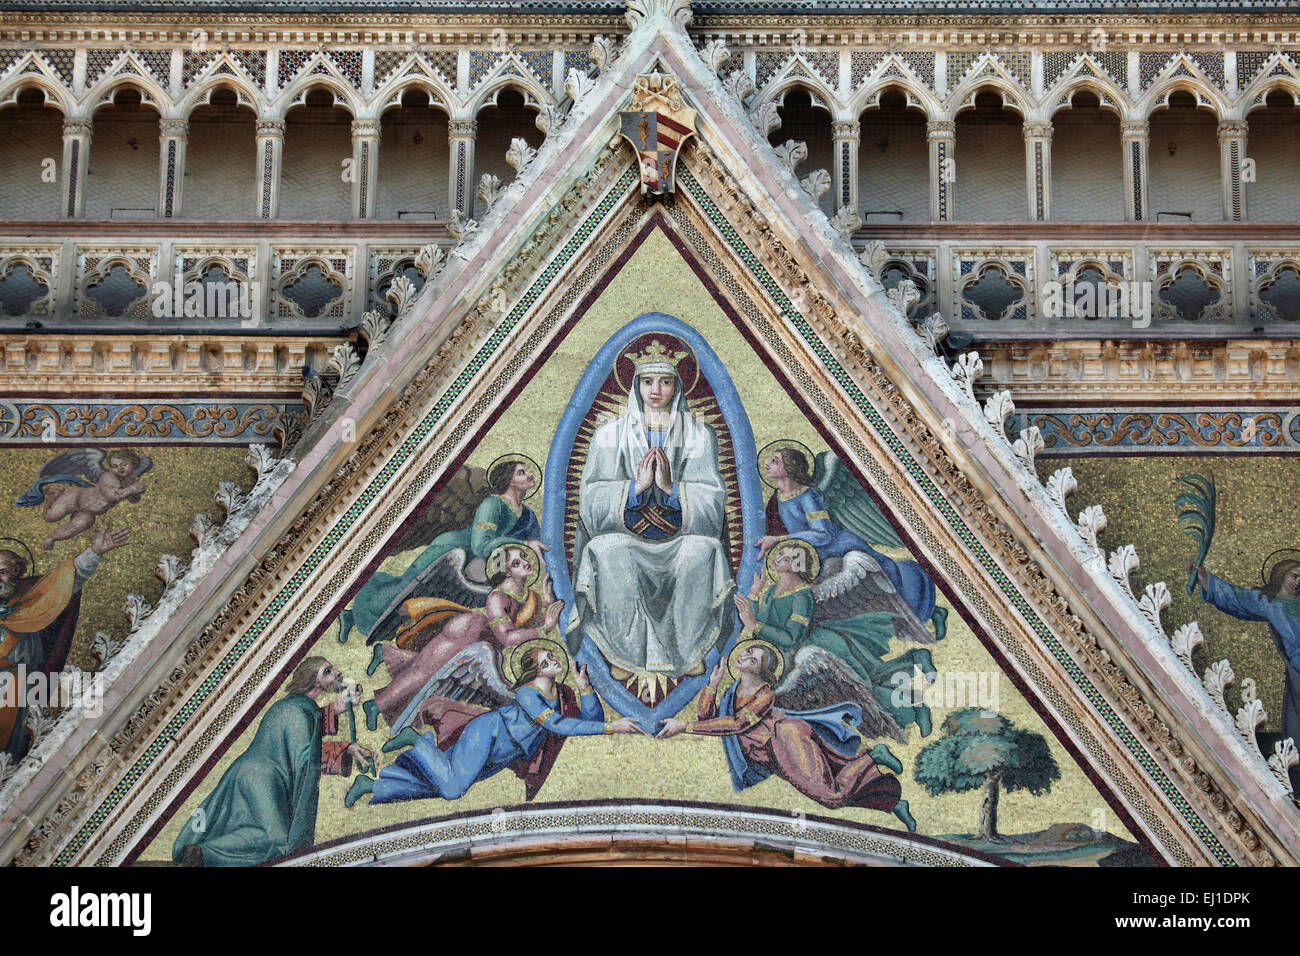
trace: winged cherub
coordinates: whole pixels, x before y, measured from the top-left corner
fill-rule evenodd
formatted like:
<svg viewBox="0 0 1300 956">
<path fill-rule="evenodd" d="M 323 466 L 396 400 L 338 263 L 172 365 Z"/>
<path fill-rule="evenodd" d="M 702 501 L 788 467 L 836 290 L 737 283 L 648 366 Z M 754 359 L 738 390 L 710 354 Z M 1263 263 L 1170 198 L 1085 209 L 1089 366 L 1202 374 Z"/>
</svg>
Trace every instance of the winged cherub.
<svg viewBox="0 0 1300 956">
<path fill-rule="evenodd" d="M 125 448 L 109 449 L 79 449 L 60 453 L 41 467 L 37 480 L 16 503 L 21 506 L 42 505 L 45 521 L 53 523 L 69 519 L 54 529 L 41 543 L 42 550 L 51 550 L 58 541 L 69 539 L 90 529 L 97 518 L 124 500 L 139 501 L 147 488 L 139 478 L 153 467 L 153 459 Z"/>
</svg>

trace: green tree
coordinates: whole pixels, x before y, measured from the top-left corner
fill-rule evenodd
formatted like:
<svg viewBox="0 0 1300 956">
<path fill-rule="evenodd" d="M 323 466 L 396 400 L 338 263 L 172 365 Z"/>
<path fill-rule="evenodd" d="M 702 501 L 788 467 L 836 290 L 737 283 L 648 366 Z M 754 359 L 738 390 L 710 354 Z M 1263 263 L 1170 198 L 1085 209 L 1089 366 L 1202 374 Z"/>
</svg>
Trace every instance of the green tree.
<svg viewBox="0 0 1300 956">
<path fill-rule="evenodd" d="M 1044 737 L 1039 734 L 1019 729 L 1003 717 L 973 707 L 952 712 L 943 723 L 944 736 L 924 748 L 916 758 L 914 777 L 932 795 L 948 792 L 963 792 L 983 787 L 977 838 L 1000 842 L 997 815 L 1001 787 L 1009 791 L 1027 790 L 1034 795 L 1050 792 L 1051 781 L 1060 779 L 1060 772 Z"/>
</svg>

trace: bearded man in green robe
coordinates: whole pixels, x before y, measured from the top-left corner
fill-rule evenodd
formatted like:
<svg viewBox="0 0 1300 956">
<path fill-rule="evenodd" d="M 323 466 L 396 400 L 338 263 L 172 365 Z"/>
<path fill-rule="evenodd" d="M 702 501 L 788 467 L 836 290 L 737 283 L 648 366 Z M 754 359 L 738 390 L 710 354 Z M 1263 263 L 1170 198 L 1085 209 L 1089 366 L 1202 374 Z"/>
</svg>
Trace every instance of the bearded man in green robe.
<svg viewBox="0 0 1300 956">
<path fill-rule="evenodd" d="M 353 762 L 371 762 L 373 752 L 353 742 L 322 740 L 338 732 L 338 718 L 360 699 L 359 686 L 346 687 L 341 673 L 324 657 L 312 656 L 299 663 L 288 683 L 283 697 L 266 710 L 250 747 L 233 762 L 211 793 L 192 814 L 173 845 L 173 861 L 185 866 L 251 866 L 310 848 L 313 844 L 321 774 L 351 775 Z M 319 706 L 316 699 L 326 692 L 341 693 L 331 705 Z"/>
</svg>

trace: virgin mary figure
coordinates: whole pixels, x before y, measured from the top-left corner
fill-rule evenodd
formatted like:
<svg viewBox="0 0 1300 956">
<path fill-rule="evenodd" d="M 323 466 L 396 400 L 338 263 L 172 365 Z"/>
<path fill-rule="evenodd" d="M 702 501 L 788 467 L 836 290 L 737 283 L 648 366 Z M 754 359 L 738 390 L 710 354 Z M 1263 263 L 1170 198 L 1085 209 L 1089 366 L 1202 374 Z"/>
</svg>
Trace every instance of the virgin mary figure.
<svg viewBox="0 0 1300 956">
<path fill-rule="evenodd" d="M 700 670 L 705 654 L 732 630 L 734 581 L 726 548 L 725 488 L 719 466 L 717 437 L 712 427 L 691 415 L 677 366 L 689 353 L 677 350 L 677 339 L 653 339 L 642 353 L 627 353 L 634 367 L 626 413 L 598 427 L 592 438 L 579 487 L 579 519 L 575 538 L 573 606 L 565 635 L 573 653 L 589 635 L 622 680 L 631 675 L 677 677 Z"/>
</svg>

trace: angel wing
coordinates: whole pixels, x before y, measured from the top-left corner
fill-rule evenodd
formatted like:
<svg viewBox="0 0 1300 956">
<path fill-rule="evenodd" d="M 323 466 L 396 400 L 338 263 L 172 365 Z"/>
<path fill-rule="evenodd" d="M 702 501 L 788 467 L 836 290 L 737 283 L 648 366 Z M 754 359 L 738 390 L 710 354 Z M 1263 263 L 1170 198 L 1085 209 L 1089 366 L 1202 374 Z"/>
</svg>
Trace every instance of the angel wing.
<svg viewBox="0 0 1300 956">
<path fill-rule="evenodd" d="M 832 520 L 854 532 L 869 544 L 876 546 L 905 547 L 903 542 L 892 525 L 849 471 L 833 453 L 826 451 L 817 455 L 813 475 L 813 484 L 821 492 Z"/>
<path fill-rule="evenodd" d="M 840 560 L 828 559 L 821 578 L 813 587 L 817 619 L 828 621 L 849 617 L 869 611 L 887 611 L 894 614 L 895 635 L 900 641 L 931 644 L 937 640 L 935 634 L 928 630 L 899 593 L 874 557 L 862 551 L 849 551 Z"/>
<path fill-rule="evenodd" d="M 411 620 L 404 607 L 405 602 L 413 598 L 436 597 L 458 604 L 468 609 L 485 607 L 492 588 L 485 582 L 473 579 L 465 573 L 470 556 L 464 548 L 456 548 L 441 556 L 394 597 L 367 636 L 367 645 L 395 640 L 398 629 Z"/>
<path fill-rule="evenodd" d="M 47 479 L 63 476 L 79 475 L 83 477 L 93 484 L 101 478 L 105 470 L 103 466 L 107 453 L 101 449 L 85 449 L 69 450 L 58 454 L 43 465 L 38 474 L 38 479 Z"/>
<path fill-rule="evenodd" d="M 490 642 L 477 642 L 467 647 L 441 667 L 412 699 L 391 729 L 393 736 L 411 724 L 429 697 L 440 697 L 490 709 L 500 708 L 515 696 L 501 674 L 502 663 L 499 652 Z"/>
<path fill-rule="evenodd" d="M 469 528 L 473 522 L 475 511 L 486 495 L 486 469 L 465 465 L 458 470 L 424 510 L 406 522 L 398 545 L 399 551 L 424 547 L 445 531 Z"/>
<path fill-rule="evenodd" d="M 816 645 L 806 645 L 795 653 L 791 666 L 774 689 L 776 707 L 785 710 L 814 710 L 848 702 L 855 704 L 862 710 L 862 721 L 858 729 L 862 737 L 868 740 L 887 736 L 903 743 L 907 743 L 907 736 L 892 717 L 884 711 L 875 695 L 875 688 L 860 677 L 836 655 Z"/>
<path fill-rule="evenodd" d="M 138 454 L 139 463 L 130 477 L 138 478 L 153 469 L 154 460 L 149 456 Z"/>
</svg>

